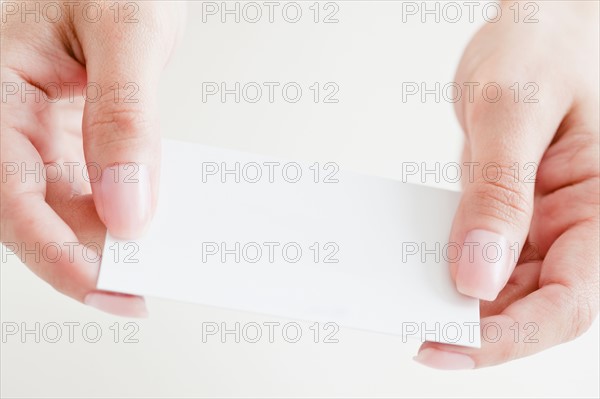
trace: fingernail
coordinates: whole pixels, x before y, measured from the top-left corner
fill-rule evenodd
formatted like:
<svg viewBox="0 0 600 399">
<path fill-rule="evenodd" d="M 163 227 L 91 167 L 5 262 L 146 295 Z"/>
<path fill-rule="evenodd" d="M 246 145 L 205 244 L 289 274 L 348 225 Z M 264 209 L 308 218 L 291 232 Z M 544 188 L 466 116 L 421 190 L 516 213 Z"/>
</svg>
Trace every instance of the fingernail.
<svg viewBox="0 0 600 399">
<path fill-rule="evenodd" d="M 120 316 L 129 317 L 144 318 L 148 316 L 148 312 L 143 298 L 137 296 L 133 296 L 114 294 L 99 292 L 93 292 L 86 295 L 84 299 L 84 303 L 89 306 L 93 307 L 105 312 Z"/>
<path fill-rule="evenodd" d="M 112 235 L 120 239 L 132 239 L 137 238 L 143 234 L 150 220 L 151 206 L 151 192 L 149 172 L 147 166 L 132 163 L 115 165 L 105 168 L 102 174 L 101 191 L 103 221 Z"/>
<path fill-rule="evenodd" d="M 488 301 L 494 301 L 508 280 L 509 269 L 511 265 L 508 242 L 503 236 L 484 230 L 473 230 L 466 235 L 461 256 L 458 263 L 456 278 L 456 283 L 458 291 L 466 295 Z"/>
<path fill-rule="evenodd" d="M 432 348 L 424 348 L 412 359 L 426 366 L 437 369 L 448 370 L 472 369 L 475 367 L 475 363 L 472 358 L 464 354 L 444 351 Z"/>
</svg>

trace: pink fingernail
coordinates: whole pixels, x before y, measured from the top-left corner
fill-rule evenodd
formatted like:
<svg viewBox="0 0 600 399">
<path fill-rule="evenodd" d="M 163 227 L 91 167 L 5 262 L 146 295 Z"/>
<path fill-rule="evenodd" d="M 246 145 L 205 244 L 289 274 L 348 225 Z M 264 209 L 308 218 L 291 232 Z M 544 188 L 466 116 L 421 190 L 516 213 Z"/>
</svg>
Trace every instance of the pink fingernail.
<svg viewBox="0 0 600 399">
<path fill-rule="evenodd" d="M 466 235 L 461 257 L 458 263 L 456 278 L 457 291 L 469 296 L 489 301 L 494 301 L 508 280 L 511 264 L 508 242 L 505 238 L 498 234 L 483 230 L 473 230 Z"/>
<path fill-rule="evenodd" d="M 99 292 L 93 292 L 86 295 L 84 302 L 87 305 L 98 309 L 105 312 L 120 316 L 129 317 L 144 318 L 148 316 L 148 312 L 143 298 L 137 296 L 133 296 L 114 294 Z"/>
<path fill-rule="evenodd" d="M 144 233 L 150 220 L 151 208 L 151 192 L 149 172 L 147 166 L 132 163 L 115 165 L 105 168 L 102 174 L 101 193 L 103 220 L 111 234 L 117 238 L 124 239 L 132 239 L 137 238 Z"/>
<path fill-rule="evenodd" d="M 449 352 L 440 350 L 433 348 L 426 348 L 417 353 L 419 354 L 412 359 L 426 366 L 438 369 L 447 370 L 474 369 L 475 363 L 472 358 L 467 355 L 455 352 Z"/>
</svg>

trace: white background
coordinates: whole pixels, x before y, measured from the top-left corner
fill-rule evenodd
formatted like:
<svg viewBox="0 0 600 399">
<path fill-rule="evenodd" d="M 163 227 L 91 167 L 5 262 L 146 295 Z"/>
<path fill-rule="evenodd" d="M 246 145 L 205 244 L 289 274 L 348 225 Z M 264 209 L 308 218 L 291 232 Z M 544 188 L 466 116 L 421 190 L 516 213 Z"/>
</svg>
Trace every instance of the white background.
<svg viewBox="0 0 600 399">
<path fill-rule="evenodd" d="M 278 13 L 275 24 L 219 23 L 216 16 L 203 23 L 200 3 L 191 4 L 185 39 L 166 71 L 161 92 L 163 136 L 293 159 L 336 161 L 345 169 L 400 179 L 403 162 L 459 161 L 462 135 L 449 102 L 430 99 L 423 105 L 417 97 L 405 104 L 401 98 L 401 82 L 450 83 L 463 48 L 481 23 L 481 11 L 473 24 L 464 16 L 458 23 L 421 23 L 417 16 L 402 24 L 401 4 L 392 2 L 339 2 L 338 24 L 314 24 L 309 13 L 297 24 L 286 23 Z M 35 342 L 31 335 L 25 344 L 16 336 L 1 345 L 1 392 L 3 397 L 65 397 L 322 396 L 390 396 L 435 397 L 562 396 L 599 397 L 598 323 L 583 337 L 535 356 L 492 368 L 473 371 L 445 372 L 428 369 L 411 361 L 419 342 L 402 343 L 402 338 L 343 329 L 337 334 L 338 344 L 313 344 L 307 322 L 303 324 L 306 337 L 294 345 L 278 337 L 275 343 L 222 343 L 214 337 L 204 344 L 201 339 L 201 323 L 207 321 L 227 324 L 287 320 L 149 298 L 150 319 L 139 321 L 138 343 L 114 343 L 110 326 L 119 321 L 122 330 L 126 319 L 109 316 L 57 294 L 13 258 L 1 266 L 1 322 L 34 323 L 96 322 L 102 327 L 103 337 L 97 344 L 87 343 L 78 328 L 73 344 L 64 337 L 59 343 Z M 279 98 L 273 103 L 201 102 L 202 82 L 297 81 L 306 89 L 301 101 L 291 105 Z M 340 88 L 338 104 L 314 104 L 308 86 L 314 82 L 336 82 Z M 453 186 L 430 177 L 426 184 Z M 303 3 L 303 11 L 308 13 L 308 3 Z"/>
</svg>

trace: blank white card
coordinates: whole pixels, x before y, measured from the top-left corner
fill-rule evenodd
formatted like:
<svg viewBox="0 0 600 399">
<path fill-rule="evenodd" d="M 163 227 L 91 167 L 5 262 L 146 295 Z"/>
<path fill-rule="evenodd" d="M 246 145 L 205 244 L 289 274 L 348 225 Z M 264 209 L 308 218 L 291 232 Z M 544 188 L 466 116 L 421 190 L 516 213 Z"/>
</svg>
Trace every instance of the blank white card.
<svg viewBox="0 0 600 399">
<path fill-rule="evenodd" d="M 331 322 L 347 327 L 475 347 L 480 345 L 478 301 L 459 294 L 450 278 L 446 253 L 451 224 L 459 199 L 460 193 L 340 171 L 335 163 L 304 164 L 189 143 L 164 140 L 163 147 L 159 203 L 151 226 L 144 237 L 134 242 L 118 241 L 107 235 L 98 284 L 99 289 L 124 293 L 160 297 L 308 321 Z"/>
</svg>

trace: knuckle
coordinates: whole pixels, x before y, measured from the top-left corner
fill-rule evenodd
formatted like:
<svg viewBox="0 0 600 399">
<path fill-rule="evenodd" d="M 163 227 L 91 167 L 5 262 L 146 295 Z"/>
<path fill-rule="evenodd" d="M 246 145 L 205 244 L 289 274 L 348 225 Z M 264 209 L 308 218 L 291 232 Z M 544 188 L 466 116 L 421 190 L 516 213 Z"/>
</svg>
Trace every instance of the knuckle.
<svg viewBox="0 0 600 399">
<path fill-rule="evenodd" d="M 473 182 L 472 189 L 474 201 L 477 205 L 475 211 L 486 216 L 494 218 L 506 223 L 511 223 L 519 225 L 529 220 L 531 214 L 533 209 L 532 202 L 532 188 L 525 182 L 521 181 L 515 173 L 509 166 L 503 165 L 498 165 L 498 172 L 494 178 L 487 178 L 483 175 Z"/>
<path fill-rule="evenodd" d="M 573 150 L 570 160 L 574 164 L 578 166 L 574 172 L 580 173 L 579 179 L 588 178 L 600 179 L 600 164 L 598 160 L 600 156 L 600 134 L 593 128 L 584 128 L 580 130 L 573 130 L 569 132 L 569 144 Z"/>
<path fill-rule="evenodd" d="M 569 305 L 571 312 L 571 317 L 572 321 L 568 330 L 566 339 L 571 340 L 577 338 L 587 331 L 593 323 L 598 313 L 598 307 L 597 300 L 592 299 L 597 296 L 597 287 L 595 290 L 590 287 L 576 290 L 567 287 Z"/>
<path fill-rule="evenodd" d="M 145 113 L 138 108 L 130 107 L 117 108 L 113 107 L 103 110 L 101 105 L 86 121 L 84 128 L 85 134 L 91 145 L 96 148 L 115 147 L 124 147 L 137 146 L 146 142 L 153 136 L 153 123 L 147 119 Z"/>
<path fill-rule="evenodd" d="M 0 242 L 6 242 L 10 240 L 18 241 L 22 240 L 30 235 L 31 226 L 39 223 L 35 216 L 31 211 L 30 202 L 23 197 L 30 194 L 26 194 L 16 197 L 12 197 L 4 196 L 2 199 L 0 209 L 1 214 L 0 219 L 1 231 L 0 238 Z"/>
</svg>

